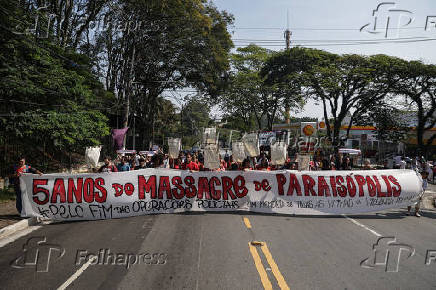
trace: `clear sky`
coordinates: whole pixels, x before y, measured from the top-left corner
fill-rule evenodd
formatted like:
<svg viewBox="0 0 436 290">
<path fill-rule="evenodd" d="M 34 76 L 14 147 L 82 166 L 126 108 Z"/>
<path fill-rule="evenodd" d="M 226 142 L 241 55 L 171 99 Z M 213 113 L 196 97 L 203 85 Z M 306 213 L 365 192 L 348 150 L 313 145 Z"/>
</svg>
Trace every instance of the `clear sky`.
<svg viewBox="0 0 436 290">
<path fill-rule="evenodd" d="M 235 16 L 234 26 L 231 30 L 233 39 L 236 47 L 245 46 L 252 43 L 274 50 L 280 50 L 285 47 L 284 32 L 289 23 L 289 28 L 292 32 L 291 41 L 291 46 L 299 45 L 321 49 L 340 54 L 354 53 L 368 55 L 381 53 L 395 56 L 410 60 L 415 59 L 430 63 L 436 64 L 436 0 L 402 0 L 396 1 L 350 0 L 214 0 L 215 5 L 221 10 L 225 10 Z M 302 116 L 322 117 L 322 107 L 309 102 L 302 112 L 293 115 Z"/>
</svg>

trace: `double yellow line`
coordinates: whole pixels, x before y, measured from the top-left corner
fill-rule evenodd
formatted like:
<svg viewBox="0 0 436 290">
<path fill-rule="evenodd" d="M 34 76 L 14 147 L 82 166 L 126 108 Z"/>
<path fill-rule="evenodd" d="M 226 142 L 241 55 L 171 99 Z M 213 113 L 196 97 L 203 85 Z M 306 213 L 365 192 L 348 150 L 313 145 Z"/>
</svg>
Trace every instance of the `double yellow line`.
<svg viewBox="0 0 436 290">
<path fill-rule="evenodd" d="M 285 280 L 279 269 L 270 252 L 266 243 L 264 242 L 248 242 L 249 249 L 254 261 L 257 270 L 261 279 L 264 289 L 268 290 L 273 289 L 271 282 L 263 265 L 257 249 L 260 245 L 260 247 L 270 267 L 273 274 L 276 279 L 279 286 L 282 290 L 286 289 L 288 290 L 290 289 Z M 251 230 L 251 224 L 248 218 L 244 217 L 244 222 L 247 228 Z"/>
</svg>

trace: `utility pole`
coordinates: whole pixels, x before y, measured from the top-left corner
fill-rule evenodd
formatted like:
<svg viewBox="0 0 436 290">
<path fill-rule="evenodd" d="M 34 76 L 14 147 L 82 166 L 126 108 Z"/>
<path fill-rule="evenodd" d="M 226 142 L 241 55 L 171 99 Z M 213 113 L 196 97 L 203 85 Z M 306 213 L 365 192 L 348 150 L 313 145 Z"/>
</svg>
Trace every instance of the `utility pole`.
<svg viewBox="0 0 436 290">
<path fill-rule="evenodd" d="M 291 32 L 289 29 L 289 10 L 287 10 L 287 28 L 284 33 L 284 37 L 286 41 L 286 49 L 289 50 L 290 48 L 290 44 Z M 285 110 L 286 124 L 290 124 L 290 109 L 289 104 L 286 103 L 285 108 Z"/>
</svg>

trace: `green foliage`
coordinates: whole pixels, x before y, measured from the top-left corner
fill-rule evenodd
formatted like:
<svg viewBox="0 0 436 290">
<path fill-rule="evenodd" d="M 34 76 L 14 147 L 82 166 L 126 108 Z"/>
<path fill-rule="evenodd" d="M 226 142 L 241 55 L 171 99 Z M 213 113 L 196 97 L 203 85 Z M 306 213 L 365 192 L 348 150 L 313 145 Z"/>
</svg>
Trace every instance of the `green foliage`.
<svg viewBox="0 0 436 290">
<path fill-rule="evenodd" d="M 407 125 L 408 125 L 404 117 L 404 112 L 398 109 L 391 105 L 385 103 L 381 103 L 376 106 L 365 114 L 361 116 L 356 122 L 356 125 L 363 126 L 375 126 L 377 130 L 372 133 L 377 134 L 377 139 L 381 141 L 386 141 L 395 140 L 402 141 L 406 139 L 408 134 L 410 130 Z"/>
<path fill-rule="evenodd" d="M 205 104 L 205 102 L 197 98 L 190 98 L 185 105 L 182 112 L 182 120 L 181 129 L 183 134 L 183 138 L 190 136 L 195 136 L 199 141 L 203 130 L 202 129 L 206 128 L 213 125 L 213 121 L 209 117 L 210 110 L 209 106 Z"/>
<path fill-rule="evenodd" d="M 436 134 L 433 134 L 426 142 L 424 139 L 424 135 L 425 131 L 434 128 L 436 125 L 436 65 L 426 65 L 419 61 L 400 61 L 394 68 L 393 76 L 399 80 L 394 83 L 392 91 L 396 94 L 405 97 L 408 104 L 407 110 L 416 112 L 417 121 L 416 128 L 416 132 L 419 150 L 426 156 L 431 145 L 436 138 Z"/>
<path fill-rule="evenodd" d="M 244 48 L 238 48 L 237 53 L 232 56 L 233 73 L 231 80 L 230 88 L 223 97 L 222 104 L 228 113 L 228 117 L 230 117 L 234 120 L 242 120 L 245 122 L 237 128 L 251 128 L 253 118 L 257 124 L 257 129 L 271 129 L 272 125 L 286 106 L 299 108 L 303 103 L 300 84 L 294 81 L 278 82 L 268 82 L 262 70 L 268 62 L 275 54 L 273 52 L 255 45 L 250 45 Z"/>
<path fill-rule="evenodd" d="M 3 125 L 7 132 L 12 132 L 18 137 L 29 140 L 38 144 L 46 143 L 46 145 L 58 150 L 78 151 L 82 151 L 85 146 L 99 145 L 102 137 L 109 135 L 109 128 L 107 124 L 107 117 L 98 111 L 94 111 L 72 110 L 68 112 L 62 112 L 37 110 L 35 111 L 29 111 L 3 119 Z"/>
<path fill-rule="evenodd" d="M 398 63 L 398 59 L 386 56 L 379 56 L 368 57 L 357 55 L 338 55 L 315 49 L 299 48 L 294 48 L 278 54 L 271 58 L 263 70 L 267 82 L 272 84 L 291 83 L 295 82 L 304 89 L 306 95 L 322 102 L 324 111 L 324 118 L 326 122 L 328 136 L 332 138 L 334 147 L 339 144 L 339 131 L 346 116 L 351 112 L 351 120 L 349 126 L 372 107 L 386 97 L 395 81 L 392 75 L 394 65 Z"/>
<path fill-rule="evenodd" d="M 0 189 L 0 202 L 6 202 L 11 200 L 15 200 L 15 193 L 13 187 L 9 187 L 9 188 Z"/>
<path fill-rule="evenodd" d="M 2 33 L 0 37 L 0 126 L 2 135 L 7 136 L 6 142 L 14 141 L 14 145 L 20 145 L 28 155 L 48 154 L 57 158 L 66 152 L 79 152 L 83 154 L 85 146 L 101 144 L 102 138 L 109 134 L 108 118 L 104 114 L 108 107 L 112 106 L 115 100 L 114 95 L 107 92 L 92 69 L 92 60 L 87 56 L 79 53 L 74 50 L 60 46 L 49 32 L 49 37 L 40 36 L 48 32 L 39 30 L 42 26 L 35 32 L 24 33 L 35 21 L 35 13 L 39 13 L 39 20 L 43 21 L 47 15 L 42 10 L 38 12 L 32 6 L 2 3 Z M 8 16 L 5 22 L 4 14 Z"/>
</svg>

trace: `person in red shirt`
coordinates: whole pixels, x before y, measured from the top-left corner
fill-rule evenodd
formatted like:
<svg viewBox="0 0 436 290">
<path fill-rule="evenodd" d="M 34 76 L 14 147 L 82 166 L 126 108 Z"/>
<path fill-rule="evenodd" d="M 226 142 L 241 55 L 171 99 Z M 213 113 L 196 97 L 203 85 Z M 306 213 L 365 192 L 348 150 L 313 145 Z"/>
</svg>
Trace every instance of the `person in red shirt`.
<svg viewBox="0 0 436 290">
<path fill-rule="evenodd" d="M 196 163 L 192 160 L 192 156 L 188 153 L 186 157 L 186 161 L 185 162 L 182 166 L 182 170 L 199 171 L 199 167 L 197 163 Z"/>
<path fill-rule="evenodd" d="M 265 157 L 263 157 L 259 165 L 256 166 L 256 170 L 263 170 L 270 171 L 271 169 L 269 165 L 268 159 Z"/>
<path fill-rule="evenodd" d="M 22 200 L 20 184 L 20 176 L 25 173 L 39 174 L 40 176 L 44 173 L 28 165 L 26 165 L 26 161 L 24 157 L 23 157 L 19 159 L 19 163 L 13 167 L 13 171 L 12 171 L 10 176 L 9 177 L 12 182 L 10 182 L 14 184 L 15 194 L 16 192 L 16 208 L 19 214 L 21 214 L 22 208 Z"/>
<path fill-rule="evenodd" d="M 181 167 L 182 162 L 180 157 L 176 159 L 174 159 L 173 166 L 172 168 L 175 169 L 180 169 Z"/>
</svg>

